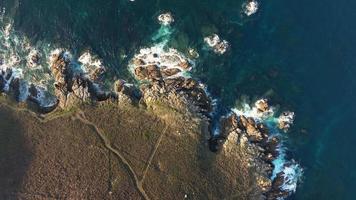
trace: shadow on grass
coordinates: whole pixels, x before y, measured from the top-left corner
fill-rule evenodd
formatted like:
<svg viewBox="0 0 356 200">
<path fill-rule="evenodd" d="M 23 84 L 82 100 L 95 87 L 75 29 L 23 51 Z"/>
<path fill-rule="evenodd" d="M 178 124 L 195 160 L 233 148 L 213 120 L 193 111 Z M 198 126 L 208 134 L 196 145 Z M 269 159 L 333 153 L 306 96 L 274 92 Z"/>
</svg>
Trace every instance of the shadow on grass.
<svg viewBox="0 0 356 200">
<path fill-rule="evenodd" d="M 0 106 L 0 199 L 16 199 L 16 196 L 19 191 L 24 177 L 27 169 L 31 160 L 32 155 L 26 142 L 23 129 L 20 124 L 19 120 L 16 118 L 12 112 Z"/>
</svg>

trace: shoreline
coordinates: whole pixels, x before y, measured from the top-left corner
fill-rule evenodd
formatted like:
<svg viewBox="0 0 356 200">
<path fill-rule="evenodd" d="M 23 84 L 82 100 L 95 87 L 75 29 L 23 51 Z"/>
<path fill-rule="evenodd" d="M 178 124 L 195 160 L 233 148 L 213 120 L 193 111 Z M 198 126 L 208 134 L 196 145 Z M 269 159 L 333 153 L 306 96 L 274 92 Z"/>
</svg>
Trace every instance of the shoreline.
<svg viewBox="0 0 356 200">
<path fill-rule="evenodd" d="M 2 67 L 0 77 L 0 90 L 20 102 L 28 103 L 28 109 L 36 106 L 35 110 L 44 113 L 51 113 L 55 110 L 67 110 L 82 104 L 112 101 L 125 105 L 134 105 L 152 109 L 155 113 L 156 103 L 161 104 L 169 110 L 163 114 L 168 115 L 172 112 L 178 112 L 184 115 L 194 116 L 208 124 L 208 133 L 203 133 L 211 149 L 217 149 L 216 153 L 225 152 L 229 145 L 241 145 L 253 154 L 254 164 L 258 163 L 256 168 L 264 168 L 259 173 L 256 183 L 261 189 L 267 198 L 284 198 L 296 191 L 282 186 L 290 180 L 283 171 L 271 174 L 276 167 L 273 161 L 277 160 L 283 152 L 279 152 L 280 141 L 269 135 L 269 130 L 265 128 L 267 122 L 262 120 L 264 114 L 269 115 L 271 111 L 267 102 L 261 102 L 265 105 L 253 107 L 254 113 L 250 116 L 250 111 L 234 112 L 225 116 L 216 117 L 214 113 L 216 109 L 215 101 L 209 94 L 205 86 L 190 76 L 185 76 L 195 65 L 192 61 L 176 50 L 165 47 L 171 32 L 167 31 L 161 36 L 155 36 L 155 40 L 163 39 L 160 46 L 143 49 L 136 55 L 129 66 L 136 79 L 143 82 L 139 85 L 127 84 L 125 80 L 117 80 L 114 84 L 114 89 L 107 91 L 101 89 L 100 82 L 100 77 L 105 69 L 98 60 L 92 60 L 90 54 L 81 59 L 82 66 L 78 66 L 78 64 L 66 50 L 58 49 L 52 52 L 49 61 L 51 74 L 54 81 L 54 95 L 40 86 L 33 84 L 28 84 L 10 67 Z M 39 59 L 36 54 L 29 58 L 32 64 L 36 64 Z M 225 42 L 220 45 L 212 45 L 224 49 L 219 52 L 224 53 L 228 48 L 221 45 L 229 44 Z M 292 123 L 283 121 L 282 126 L 289 127 Z M 282 164 L 282 168 L 289 167 L 286 161 Z M 261 153 L 266 154 L 264 158 L 259 158 Z M 263 115 L 256 118 L 256 114 Z M 220 131 L 219 135 L 213 132 Z M 29 111 L 32 115 L 36 112 Z M 158 112 L 158 116 L 163 115 Z M 231 121 L 226 124 L 226 120 Z"/>
</svg>

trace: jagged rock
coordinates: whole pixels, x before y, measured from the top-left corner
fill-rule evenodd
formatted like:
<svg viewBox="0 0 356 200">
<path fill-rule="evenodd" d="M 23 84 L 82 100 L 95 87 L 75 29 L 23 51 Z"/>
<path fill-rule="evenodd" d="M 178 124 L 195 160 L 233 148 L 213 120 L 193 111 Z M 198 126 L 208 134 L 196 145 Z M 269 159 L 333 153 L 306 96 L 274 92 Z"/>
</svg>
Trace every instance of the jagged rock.
<svg viewBox="0 0 356 200">
<path fill-rule="evenodd" d="M 283 186 L 284 182 L 284 174 L 285 173 L 282 172 L 278 173 L 272 183 L 272 187 L 271 189 L 267 194 L 267 198 L 268 200 L 283 199 L 289 196 L 290 195 L 289 192 L 282 190 L 281 187 Z"/>
<path fill-rule="evenodd" d="M 111 96 L 99 89 L 99 87 L 92 82 L 81 73 L 76 72 L 71 69 L 71 61 L 65 56 L 65 52 L 60 52 L 60 53 L 53 55 L 51 69 L 54 76 L 55 81 L 55 94 L 59 100 L 59 106 L 62 108 L 70 107 L 81 102 L 86 102 L 92 100 L 96 100 L 100 101 L 105 100 Z"/>
<path fill-rule="evenodd" d="M 119 100 L 119 103 L 125 102 L 129 104 L 138 103 L 141 98 L 141 94 L 139 89 L 137 89 L 134 85 L 128 84 L 123 80 L 119 79 L 120 80 L 115 81 L 114 86 L 114 90 L 116 98 Z"/>
<path fill-rule="evenodd" d="M 188 62 L 190 61 L 185 60 L 181 61 L 178 65 L 180 65 L 178 66 L 186 70 L 188 70 L 191 66 L 192 65 Z"/>
<path fill-rule="evenodd" d="M 167 77 L 176 75 L 181 72 L 181 70 L 177 68 L 171 68 L 162 70 L 161 69 L 161 73 L 163 77 Z"/>
<path fill-rule="evenodd" d="M 261 145 L 264 149 L 265 150 L 264 155 L 264 157 L 265 161 L 270 163 L 277 158 L 279 154 L 278 147 L 280 141 L 277 136 L 273 136 Z"/>
<path fill-rule="evenodd" d="M 147 78 L 145 77 L 148 77 L 148 72 L 146 67 L 138 66 L 140 67 L 135 68 L 135 75 L 139 80 L 143 80 Z"/>
<path fill-rule="evenodd" d="M 291 125 L 294 123 L 294 119 L 295 115 L 294 112 L 291 112 L 287 111 L 285 112 L 284 112 L 279 116 L 278 121 L 278 125 L 279 129 L 280 129 L 286 132 L 290 129 Z"/>
<path fill-rule="evenodd" d="M 258 129 L 254 120 L 252 119 L 254 118 L 247 118 L 244 116 L 240 116 L 240 118 L 239 125 L 241 129 L 246 131 L 247 134 L 250 141 L 255 142 L 261 142 L 263 139 L 262 134 Z"/>
<path fill-rule="evenodd" d="M 272 186 L 272 181 L 268 178 L 263 176 L 259 176 L 258 178 L 257 176 L 257 184 L 259 185 L 263 192 L 267 192 L 271 190 Z"/>
<path fill-rule="evenodd" d="M 136 66 L 140 66 L 145 65 L 145 63 L 142 59 L 136 58 L 133 59 L 133 64 Z"/>
<path fill-rule="evenodd" d="M 255 105 L 258 110 L 258 111 L 264 113 L 262 112 L 267 112 L 269 109 L 269 107 L 267 99 L 260 99 L 262 100 L 258 100 L 255 104 Z"/>
<path fill-rule="evenodd" d="M 116 81 L 115 80 L 114 87 L 114 92 L 116 93 L 120 93 L 124 91 L 125 87 L 125 81 L 120 79 Z"/>
<path fill-rule="evenodd" d="M 162 75 L 161 75 L 159 67 L 156 65 L 150 65 L 146 67 L 147 71 L 147 79 L 152 80 L 160 80 L 162 79 Z"/>
</svg>

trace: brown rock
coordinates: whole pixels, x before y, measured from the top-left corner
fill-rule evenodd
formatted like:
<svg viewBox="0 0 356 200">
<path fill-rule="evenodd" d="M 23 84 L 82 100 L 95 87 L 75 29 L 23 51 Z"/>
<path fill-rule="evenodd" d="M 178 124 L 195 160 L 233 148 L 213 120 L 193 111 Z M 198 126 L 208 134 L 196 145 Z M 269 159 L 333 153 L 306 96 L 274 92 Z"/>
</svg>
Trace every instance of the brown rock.
<svg viewBox="0 0 356 200">
<path fill-rule="evenodd" d="M 135 69 L 135 73 L 136 77 L 140 80 L 143 80 L 147 78 L 148 74 L 147 68 L 145 67 L 139 66 L 141 67 L 136 67 Z"/>
<path fill-rule="evenodd" d="M 151 65 L 147 66 L 147 72 L 148 76 L 147 78 L 151 80 L 160 80 L 162 79 L 162 75 L 161 74 L 158 66 L 154 65 Z"/>
<path fill-rule="evenodd" d="M 163 70 L 161 68 L 161 74 L 164 76 L 162 77 L 167 77 L 175 75 L 181 72 L 181 70 L 177 68 L 171 68 Z"/>
<path fill-rule="evenodd" d="M 136 58 L 133 60 L 133 64 L 137 67 L 140 66 L 145 65 L 145 63 L 142 59 Z"/>
<path fill-rule="evenodd" d="M 192 66 L 191 65 L 187 60 L 185 60 L 179 63 L 179 67 L 183 68 L 184 69 L 188 69 Z"/>
</svg>

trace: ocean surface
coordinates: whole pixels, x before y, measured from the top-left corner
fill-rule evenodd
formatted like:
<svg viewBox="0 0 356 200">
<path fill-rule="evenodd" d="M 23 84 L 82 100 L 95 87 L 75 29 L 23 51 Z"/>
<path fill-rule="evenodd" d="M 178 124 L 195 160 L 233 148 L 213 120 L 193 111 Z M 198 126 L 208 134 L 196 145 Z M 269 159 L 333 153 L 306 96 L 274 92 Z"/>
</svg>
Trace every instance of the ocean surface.
<svg viewBox="0 0 356 200">
<path fill-rule="evenodd" d="M 248 17 L 242 14 L 242 6 L 245 1 L 239 0 L 114 0 L 0 0 L 1 29 L 5 29 L 5 24 L 13 23 L 12 34 L 18 37 L 15 41 L 25 40 L 46 54 L 56 48 L 65 48 L 78 58 L 84 51 L 90 51 L 102 60 L 107 69 L 105 80 L 109 84 L 118 77 L 134 81 L 128 70 L 128 62 L 139 49 L 154 45 L 156 41 L 154 36 L 165 34 L 157 21 L 157 16 L 163 12 L 171 12 L 175 19 L 166 44 L 183 52 L 193 47 L 200 55 L 191 74 L 207 85 L 210 92 L 222 108 L 232 108 L 241 103 L 242 99 L 249 99 L 253 101 L 260 98 L 268 98 L 272 104 L 296 113 L 295 125 L 286 135 L 287 139 L 288 155 L 301 165 L 304 172 L 296 192 L 290 199 L 333 199 L 355 199 L 354 190 L 356 186 L 356 132 L 353 126 L 356 120 L 356 78 L 356 1 L 348 0 L 339 1 L 329 0 L 300 0 L 296 1 L 276 0 L 272 1 L 260 0 L 257 13 Z M 207 50 L 203 38 L 215 32 L 232 46 L 225 55 L 218 55 Z M 26 75 L 31 79 L 38 71 L 24 69 Z M 11 51 L 21 53 L 23 47 L 19 45 Z M 1 44 L 0 54 L 7 52 L 6 45 Z M 36 80 L 40 81 L 46 77 L 39 76 Z"/>
</svg>

